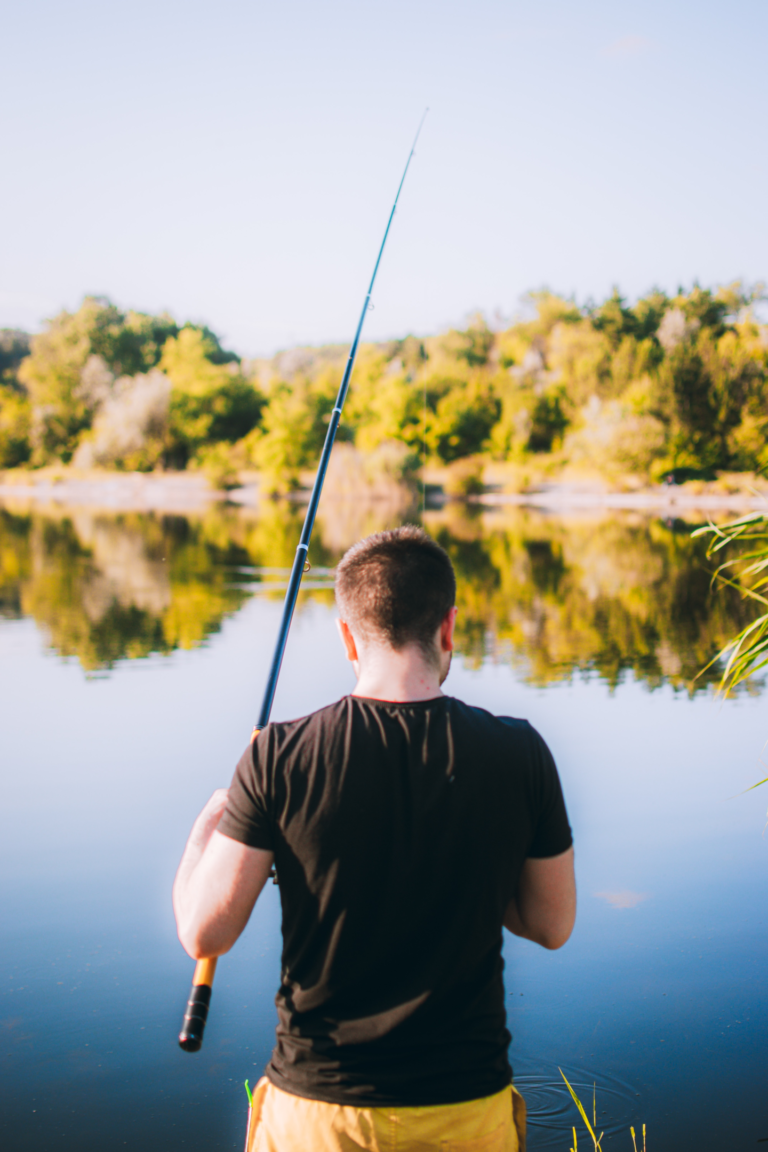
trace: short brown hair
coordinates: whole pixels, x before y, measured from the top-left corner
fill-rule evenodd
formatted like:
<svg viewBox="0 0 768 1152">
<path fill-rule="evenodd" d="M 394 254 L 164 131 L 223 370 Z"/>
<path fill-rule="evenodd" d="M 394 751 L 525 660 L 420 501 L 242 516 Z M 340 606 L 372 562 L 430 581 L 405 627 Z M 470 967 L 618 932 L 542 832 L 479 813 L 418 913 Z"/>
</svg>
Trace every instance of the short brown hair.
<svg viewBox="0 0 768 1152">
<path fill-rule="evenodd" d="M 335 593 L 337 605 L 343 619 L 364 636 L 382 639 L 397 651 L 410 643 L 418 643 L 427 657 L 434 656 L 434 636 L 443 619 L 455 603 L 456 583 L 452 564 L 446 552 L 420 527 L 407 525 L 400 528 L 371 535 L 349 549 L 336 569 Z"/>
</svg>

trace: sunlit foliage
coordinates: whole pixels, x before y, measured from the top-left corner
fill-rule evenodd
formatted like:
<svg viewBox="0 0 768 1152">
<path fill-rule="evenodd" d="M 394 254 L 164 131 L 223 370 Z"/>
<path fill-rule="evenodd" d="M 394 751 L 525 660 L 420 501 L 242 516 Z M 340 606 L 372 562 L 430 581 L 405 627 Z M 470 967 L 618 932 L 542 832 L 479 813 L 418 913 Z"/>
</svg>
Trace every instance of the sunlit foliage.
<svg viewBox="0 0 768 1152">
<path fill-rule="evenodd" d="M 30 338 L 26 333 L 13 329 L 0 329 L 0 468 L 12 468 L 27 463 L 31 453 L 31 407 L 26 391 L 18 380 L 18 369 L 30 352 Z"/>
<path fill-rule="evenodd" d="M 272 386 L 261 427 L 251 441 L 250 450 L 251 458 L 262 471 L 265 488 L 272 493 L 286 493 L 298 486 L 299 470 L 316 461 L 322 447 L 338 383 L 332 374 L 326 369 L 314 379 L 299 374 L 289 383 L 278 381 Z"/>
<path fill-rule="evenodd" d="M 99 465 L 142 470 L 158 467 L 187 467 L 207 445 L 240 441 L 258 422 L 264 401 L 260 392 L 242 375 L 236 354 L 224 350 L 215 335 L 205 327 L 189 325 L 180 328 L 171 317 L 122 311 L 105 298 L 87 297 L 76 313 L 63 312 L 50 321 L 41 335 L 33 336 L 11 382 L 0 391 L 0 465 L 9 467 L 28 459 L 36 465 L 59 461 L 84 466 Z M 22 451 L 26 426 L 27 452 Z"/>
<path fill-rule="evenodd" d="M 713 291 L 696 286 L 671 297 L 657 290 L 631 304 L 616 291 L 603 303 L 583 306 L 545 291 L 529 294 L 522 315 L 508 326 L 491 328 L 481 315 L 441 335 L 361 345 L 339 436 L 367 454 L 391 442 L 405 446 L 412 463 L 453 464 L 458 460 L 523 461 L 587 467 L 615 478 L 632 475 L 647 481 L 712 476 L 719 470 L 757 472 L 768 468 L 768 327 L 757 321 L 754 308 L 763 291 L 734 285 Z M 318 457 L 346 359 L 345 347 L 296 348 L 267 360 L 240 363 L 206 327 L 176 324 L 170 317 L 123 312 L 104 298 L 87 297 L 78 312 L 60 314 L 26 347 L 23 334 L 7 332 L 0 341 L 0 466 L 59 461 L 133 469 L 203 467 L 223 485 L 236 482 L 238 469 L 257 467 L 265 490 L 277 494 L 295 490 Z"/>
<path fill-rule="evenodd" d="M 718 469 L 756 471 L 768 466 L 768 329 L 757 322 L 751 308 L 763 290 L 747 291 L 736 285 L 713 292 L 698 287 L 671 298 L 656 290 L 631 306 L 616 292 L 600 305 L 583 307 L 547 292 L 532 293 L 527 302 L 529 315 L 501 330 L 492 330 L 481 317 L 473 316 L 467 328 L 439 336 L 362 346 L 344 417 L 343 433 L 365 452 L 385 442 L 399 440 L 423 460 L 445 464 L 469 457 L 499 460 L 551 459 L 558 464 L 584 464 L 611 474 L 634 474 L 654 481 L 671 474 L 708 476 Z M 296 486 L 300 470 L 313 464 L 322 438 L 307 431 L 318 427 L 317 412 L 329 408 L 344 362 L 336 350 L 302 349 L 260 364 L 262 373 L 270 381 L 264 421 L 270 440 L 252 458 L 269 472 L 273 489 Z M 329 352 L 337 356 L 329 373 Z"/>
<path fill-rule="evenodd" d="M 243 438 L 258 424 L 264 404 L 264 397 L 240 372 L 238 363 L 230 358 L 222 362 L 220 346 L 211 333 L 188 327 L 166 342 L 159 366 L 171 382 L 169 426 L 163 461 L 168 466 L 183 468 L 207 445 L 224 442 L 233 443 Z"/>
<path fill-rule="evenodd" d="M 71 460 L 81 436 L 90 426 L 103 394 L 82 376 L 90 359 L 97 356 L 113 379 L 145 372 L 157 365 L 164 341 L 179 329 L 169 316 L 154 317 L 134 312 L 124 313 L 104 298 L 87 297 L 76 313 L 63 312 L 49 322 L 45 330 L 31 339 L 31 354 L 20 366 L 18 376 L 28 393 L 33 410 L 32 457 L 34 463 Z"/>
</svg>

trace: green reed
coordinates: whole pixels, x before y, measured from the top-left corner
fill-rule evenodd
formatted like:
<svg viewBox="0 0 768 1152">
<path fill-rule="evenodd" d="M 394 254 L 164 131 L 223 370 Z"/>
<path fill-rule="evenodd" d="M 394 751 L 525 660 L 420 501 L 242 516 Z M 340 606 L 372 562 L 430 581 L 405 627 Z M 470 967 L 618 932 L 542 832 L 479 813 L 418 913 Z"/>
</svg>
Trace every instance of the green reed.
<svg viewBox="0 0 768 1152">
<path fill-rule="evenodd" d="M 601 1142 L 605 1132 L 601 1132 L 599 1138 L 596 1134 L 597 1123 L 596 1116 L 596 1085 L 593 1084 L 592 1124 L 590 1121 L 584 1106 L 563 1072 L 559 1067 L 560 1073 L 574 1101 L 591 1138 L 593 1142 L 595 1152 L 603 1152 Z M 568 1152 L 578 1152 L 577 1143 L 577 1132 L 574 1125 L 573 1130 L 573 1146 Z M 641 1152 L 646 1152 L 646 1125 L 643 1123 L 642 1132 L 643 1143 Z M 633 1140 L 634 1152 L 638 1152 L 634 1127 L 630 1127 L 630 1132 Z"/>
<path fill-rule="evenodd" d="M 701 675 L 720 660 L 726 662 L 720 683 L 720 691 L 726 694 L 738 685 L 768 665 L 768 599 L 765 594 L 768 590 L 768 515 L 762 512 L 753 512 L 720 526 L 711 523 L 693 532 L 693 536 L 709 536 L 707 558 L 712 559 L 729 547 L 741 546 L 737 553 L 722 561 L 713 573 L 713 582 L 722 586 L 734 588 L 746 599 L 752 600 L 766 610 L 729 640 L 700 674 Z"/>
</svg>

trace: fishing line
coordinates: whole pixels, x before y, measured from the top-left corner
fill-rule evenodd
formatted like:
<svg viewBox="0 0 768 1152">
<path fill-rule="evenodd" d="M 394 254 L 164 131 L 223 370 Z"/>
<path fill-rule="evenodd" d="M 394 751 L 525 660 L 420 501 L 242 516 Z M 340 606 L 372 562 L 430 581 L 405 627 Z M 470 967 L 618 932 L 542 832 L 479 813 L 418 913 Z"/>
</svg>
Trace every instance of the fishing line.
<svg viewBox="0 0 768 1152">
<path fill-rule="evenodd" d="M 348 389 L 366 314 L 372 308 L 371 297 L 374 285 L 399 199 L 416 145 L 429 108 L 425 108 L 400 181 L 381 244 L 329 423 L 286 593 L 280 625 L 260 711 L 253 729 L 254 739 L 268 723 L 303 573 L 309 569 L 307 556 L 321 493 Z M 209 1007 L 217 958 L 197 961 L 190 995 L 179 1038 L 179 1046 L 188 1053 L 200 1050 Z"/>
<path fill-rule="evenodd" d="M 422 486 L 422 522 L 424 517 L 426 502 L 426 477 L 425 473 L 426 463 L 426 444 L 427 422 L 427 386 L 425 377 L 423 385 L 423 424 L 422 447 L 422 466 L 421 470 Z"/>
</svg>

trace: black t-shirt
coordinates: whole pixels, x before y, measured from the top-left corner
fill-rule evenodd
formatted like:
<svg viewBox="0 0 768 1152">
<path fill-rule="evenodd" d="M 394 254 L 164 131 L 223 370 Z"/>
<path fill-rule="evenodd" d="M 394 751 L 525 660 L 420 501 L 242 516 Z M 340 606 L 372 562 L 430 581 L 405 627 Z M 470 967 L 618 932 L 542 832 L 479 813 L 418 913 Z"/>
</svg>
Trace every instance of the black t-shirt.
<svg viewBox="0 0 768 1152">
<path fill-rule="evenodd" d="M 349 696 L 303 719 L 267 725 L 238 763 L 219 831 L 241 843 L 274 851 L 282 905 L 283 948 L 276 1045 L 266 1074 L 277 1087 L 300 1096 L 358 1106 L 442 1104 L 478 1098 L 501 1091 L 511 1080 L 503 989 L 502 922 L 526 857 L 549 857 L 567 850 L 572 842 L 558 775 L 548 747 L 527 721 L 497 717 L 447 696 L 415 703 L 391 703 Z"/>
</svg>

